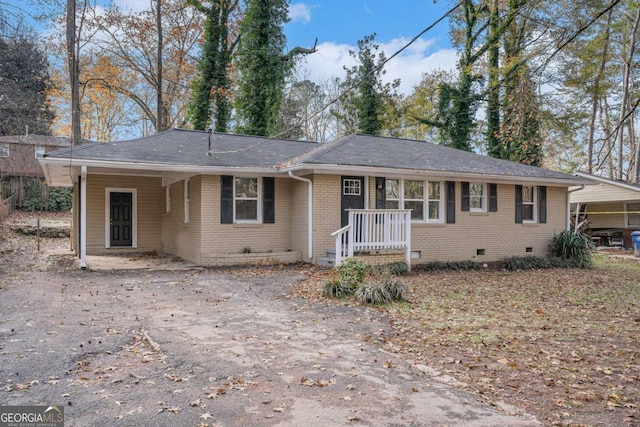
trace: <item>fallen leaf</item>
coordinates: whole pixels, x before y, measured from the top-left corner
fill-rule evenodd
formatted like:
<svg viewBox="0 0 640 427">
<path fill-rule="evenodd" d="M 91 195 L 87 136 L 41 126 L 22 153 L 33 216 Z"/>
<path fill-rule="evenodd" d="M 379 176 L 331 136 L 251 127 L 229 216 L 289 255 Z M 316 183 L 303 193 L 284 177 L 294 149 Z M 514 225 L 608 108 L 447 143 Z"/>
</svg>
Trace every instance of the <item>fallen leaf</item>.
<svg viewBox="0 0 640 427">
<path fill-rule="evenodd" d="M 213 415 L 208 412 L 206 412 L 200 416 L 200 418 L 206 420 L 215 418 L 213 416 Z"/>
</svg>

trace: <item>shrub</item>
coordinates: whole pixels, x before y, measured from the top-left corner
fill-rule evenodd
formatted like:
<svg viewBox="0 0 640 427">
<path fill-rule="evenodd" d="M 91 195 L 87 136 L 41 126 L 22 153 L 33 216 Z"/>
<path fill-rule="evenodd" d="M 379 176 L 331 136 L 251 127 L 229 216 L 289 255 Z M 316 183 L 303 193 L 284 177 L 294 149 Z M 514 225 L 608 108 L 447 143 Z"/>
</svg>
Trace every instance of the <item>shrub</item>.
<svg viewBox="0 0 640 427">
<path fill-rule="evenodd" d="M 355 295 L 358 301 L 363 304 L 382 304 L 390 302 L 392 298 L 386 288 L 381 284 L 381 283 L 378 282 L 374 283 L 361 284 L 356 290 Z"/>
<path fill-rule="evenodd" d="M 353 295 L 355 288 L 347 285 L 340 280 L 334 280 L 330 281 L 326 281 L 323 286 L 322 291 L 323 294 L 329 297 L 336 298 L 341 298 Z"/>
<path fill-rule="evenodd" d="M 548 258 L 536 256 L 514 256 L 502 260 L 502 263 L 505 269 L 515 271 L 520 270 L 541 269 L 546 268 L 550 268 L 553 266 L 550 259 Z"/>
<path fill-rule="evenodd" d="M 48 203 L 47 210 L 61 212 L 68 211 L 72 208 L 72 204 L 73 192 L 71 188 L 59 187 L 55 187 L 50 190 Z"/>
<path fill-rule="evenodd" d="M 429 271 L 448 270 L 457 271 L 478 270 L 483 268 L 481 263 L 473 261 L 435 261 L 427 263 L 418 265 L 415 267 L 424 271 Z"/>
<path fill-rule="evenodd" d="M 30 212 L 43 210 L 45 206 L 43 195 L 43 185 L 41 180 L 36 178 L 26 178 L 23 182 L 24 195 L 21 206 L 22 210 Z"/>
<path fill-rule="evenodd" d="M 569 231 L 564 231 L 553 238 L 549 246 L 549 254 L 551 258 L 557 258 L 563 261 L 567 261 L 574 266 L 580 268 L 589 268 L 593 266 L 593 262 L 591 250 L 593 245 L 589 237 L 582 233 L 571 230 Z"/>
<path fill-rule="evenodd" d="M 340 280 L 347 286 L 354 288 L 363 283 L 368 266 L 364 261 L 357 260 L 351 257 L 336 268 L 340 276 Z"/>
<path fill-rule="evenodd" d="M 408 285 L 402 280 L 398 278 L 391 275 L 386 276 L 381 276 L 378 281 L 387 292 L 390 296 L 392 300 L 397 301 L 406 301 L 406 294 L 408 291 Z"/>
</svg>

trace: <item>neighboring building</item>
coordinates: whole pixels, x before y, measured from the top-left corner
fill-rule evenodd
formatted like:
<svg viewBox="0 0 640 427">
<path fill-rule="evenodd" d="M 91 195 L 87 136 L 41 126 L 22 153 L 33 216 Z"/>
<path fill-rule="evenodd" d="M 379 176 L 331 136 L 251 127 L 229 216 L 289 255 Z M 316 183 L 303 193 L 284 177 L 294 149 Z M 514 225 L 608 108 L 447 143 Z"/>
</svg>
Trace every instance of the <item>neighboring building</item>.
<svg viewBox="0 0 640 427">
<path fill-rule="evenodd" d="M 48 152 L 71 146 L 69 138 L 38 135 L 18 135 L 14 136 L 0 136 L 0 195 L 3 201 L 8 200 L 14 207 L 22 203 L 25 178 L 31 178 L 44 179 L 44 175 L 37 158 Z"/>
<path fill-rule="evenodd" d="M 588 183 L 587 179 L 418 141 L 360 135 L 352 135 L 327 144 L 215 133 L 210 141 L 208 133 L 175 129 L 137 140 L 84 145 L 73 149 L 48 153 L 40 160 L 49 186 L 74 186 L 74 246 L 85 266 L 87 254 L 152 251 L 169 253 L 204 266 L 258 262 L 323 262 L 328 250 L 336 247 L 339 259 L 353 251 L 378 256 L 371 261 L 407 260 L 416 263 L 439 260 L 495 261 L 507 256 L 546 255 L 550 238 L 568 228 L 568 187 Z"/>
<path fill-rule="evenodd" d="M 598 245 L 632 247 L 631 232 L 640 230 L 640 186 L 621 181 L 601 177 L 582 172 L 576 172 L 577 176 L 595 181 L 598 185 L 592 185 L 578 191 L 571 191 L 570 198 L 573 215 L 571 220 L 576 221 L 575 214 L 578 213 L 578 223 L 585 222 L 582 230 L 589 234 Z"/>
</svg>

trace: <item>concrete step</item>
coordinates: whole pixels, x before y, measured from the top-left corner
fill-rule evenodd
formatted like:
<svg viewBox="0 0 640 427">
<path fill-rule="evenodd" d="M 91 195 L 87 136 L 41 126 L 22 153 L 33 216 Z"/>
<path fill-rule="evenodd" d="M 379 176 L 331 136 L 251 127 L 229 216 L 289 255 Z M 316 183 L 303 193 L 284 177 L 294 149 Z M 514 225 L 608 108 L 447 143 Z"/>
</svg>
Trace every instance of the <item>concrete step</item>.
<svg viewBox="0 0 640 427">
<path fill-rule="evenodd" d="M 335 258 L 324 257 L 321 257 L 317 258 L 317 265 L 329 267 L 333 267 L 335 264 Z"/>
</svg>

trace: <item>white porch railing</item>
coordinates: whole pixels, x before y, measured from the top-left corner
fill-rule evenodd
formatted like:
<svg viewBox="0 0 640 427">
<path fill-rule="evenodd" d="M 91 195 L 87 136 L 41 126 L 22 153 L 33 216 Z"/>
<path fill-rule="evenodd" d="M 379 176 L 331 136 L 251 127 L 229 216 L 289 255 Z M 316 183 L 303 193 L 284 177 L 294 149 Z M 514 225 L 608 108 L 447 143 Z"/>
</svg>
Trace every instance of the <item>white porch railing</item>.
<svg viewBox="0 0 640 427">
<path fill-rule="evenodd" d="M 365 251 L 395 250 L 404 249 L 406 263 L 410 267 L 411 255 L 411 210 L 399 209 L 349 209 L 348 214 L 348 224 L 330 235 L 336 237 L 335 248 L 335 266 L 339 265 L 347 258 L 353 257 L 354 252 Z"/>
</svg>

